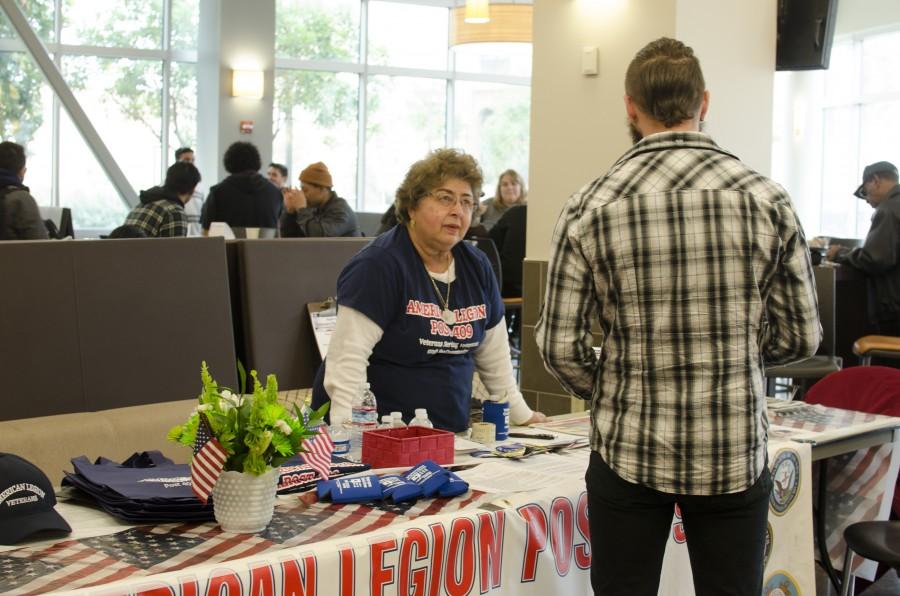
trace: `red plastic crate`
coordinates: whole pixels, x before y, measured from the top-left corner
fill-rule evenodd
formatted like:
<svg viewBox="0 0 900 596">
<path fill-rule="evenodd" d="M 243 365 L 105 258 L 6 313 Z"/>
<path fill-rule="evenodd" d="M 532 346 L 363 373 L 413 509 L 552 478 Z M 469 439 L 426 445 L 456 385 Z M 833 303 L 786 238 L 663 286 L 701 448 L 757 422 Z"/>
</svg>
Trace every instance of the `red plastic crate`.
<svg viewBox="0 0 900 596">
<path fill-rule="evenodd" d="M 448 431 L 414 426 L 364 431 L 362 443 L 362 461 L 376 468 L 411 466 L 428 459 L 440 464 L 452 464 L 454 459 L 454 434 Z"/>
</svg>

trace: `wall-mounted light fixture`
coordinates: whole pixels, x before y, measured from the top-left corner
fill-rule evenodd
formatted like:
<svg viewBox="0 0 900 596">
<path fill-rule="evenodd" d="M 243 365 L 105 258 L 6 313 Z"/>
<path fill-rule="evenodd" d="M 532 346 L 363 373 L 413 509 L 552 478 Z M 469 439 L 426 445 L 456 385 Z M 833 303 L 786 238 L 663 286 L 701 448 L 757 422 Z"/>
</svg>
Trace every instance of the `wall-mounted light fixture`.
<svg viewBox="0 0 900 596">
<path fill-rule="evenodd" d="M 513 42 L 532 43 L 533 6 L 529 4 L 494 3 L 491 7 L 491 20 L 486 24 L 471 25 L 466 17 L 468 10 L 464 12 L 463 7 L 454 8 L 451 17 L 450 43 L 452 46 L 469 43 Z"/>
<path fill-rule="evenodd" d="M 264 93 L 264 72 L 259 70 L 232 70 L 232 96 L 261 99 Z"/>
<path fill-rule="evenodd" d="M 465 22 L 472 24 L 486 23 L 490 21 L 489 4 L 489 0 L 466 0 L 465 7 Z"/>
</svg>

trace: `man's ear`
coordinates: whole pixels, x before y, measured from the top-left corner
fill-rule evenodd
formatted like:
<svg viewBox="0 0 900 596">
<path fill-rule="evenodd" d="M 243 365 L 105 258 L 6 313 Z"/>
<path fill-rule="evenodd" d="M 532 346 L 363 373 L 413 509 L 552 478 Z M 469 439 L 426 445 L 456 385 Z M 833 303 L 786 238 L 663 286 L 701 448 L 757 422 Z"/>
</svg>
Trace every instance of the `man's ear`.
<svg viewBox="0 0 900 596">
<path fill-rule="evenodd" d="M 703 96 L 700 108 L 699 115 L 699 121 L 701 122 L 705 121 L 707 112 L 709 107 L 710 93 L 708 90 L 704 90 Z"/>
<path fill-rule="evenodd" d="M 626 110 L 627 117 L 630 122 L 636 122 L 637 118 L 637 112 L 636 107 L 631 97 L 627 93 L 624 97 L 624 101 Z"/>
</svg>

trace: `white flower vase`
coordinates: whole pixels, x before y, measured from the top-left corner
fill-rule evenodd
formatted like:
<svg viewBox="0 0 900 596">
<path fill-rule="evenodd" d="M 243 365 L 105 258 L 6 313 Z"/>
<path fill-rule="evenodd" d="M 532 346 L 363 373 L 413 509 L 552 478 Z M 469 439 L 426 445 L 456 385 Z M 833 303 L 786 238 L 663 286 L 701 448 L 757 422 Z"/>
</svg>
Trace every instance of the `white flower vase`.
<svg viewBox="0 0 900 596">
<path fill-rule="evenodd" d="M 259 476 L 233 471 L 222 472 L 213 489 L 214 516 L 224 532 L 237 533 L 256 533 L 265 529 L 273 516 L 278 476 L 278 469 L 274 468 Z"/>
</svg>

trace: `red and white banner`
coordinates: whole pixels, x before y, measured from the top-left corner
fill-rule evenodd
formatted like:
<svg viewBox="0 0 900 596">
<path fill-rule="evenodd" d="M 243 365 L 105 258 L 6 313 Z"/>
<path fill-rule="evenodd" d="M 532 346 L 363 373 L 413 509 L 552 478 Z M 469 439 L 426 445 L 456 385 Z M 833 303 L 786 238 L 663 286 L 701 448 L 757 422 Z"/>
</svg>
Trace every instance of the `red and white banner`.
<svg viewBox="0 0 900 596">
<path fill-rule="evenodd" d="M 423 517 L 356 536 L 337 538 L 214 564 L 199 565 L 82 590 L 82 594 L 132 594 L 144 596 L 265 595 L 275 594 L 352 596 L 358 594 L 418 596 L 481 594 L 590 594 L 589 572 L 591 556 L 588 525 L 587 498 L 582 477 L 566 483 L 504 501 L 488 509 L 464 510 Z M 770 508 L 770 542 L 767 551 L 766 582 L 794 594 L 814 592 L 809 445 L 778 441 L 770 445 L 770 460 L 776 485 Z M 659 593 L 684 595 L 693 593 L 689 562 L 680 523 L 675 517 Z"/>
</svg>

